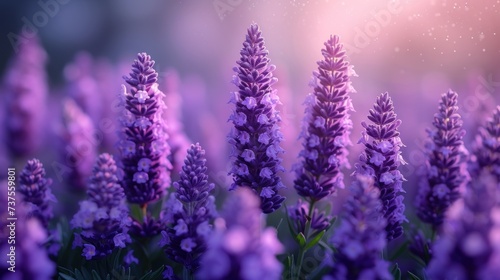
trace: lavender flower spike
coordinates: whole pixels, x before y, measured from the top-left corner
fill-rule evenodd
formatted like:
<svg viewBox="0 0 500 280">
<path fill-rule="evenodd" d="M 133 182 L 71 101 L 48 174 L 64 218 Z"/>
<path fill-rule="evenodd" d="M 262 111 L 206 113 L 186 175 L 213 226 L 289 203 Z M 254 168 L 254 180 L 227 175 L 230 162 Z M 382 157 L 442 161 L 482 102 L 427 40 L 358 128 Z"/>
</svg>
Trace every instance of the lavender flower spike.
<svg viewBox="0 0 500 280">
<path fill-rule="evenodd" d="M 491 119 L 487 122 L 485 126 L 480 128 L 478 135 L 476 137 L 476 142 L 473 151 L 473 159 L 469 167 L 472 176 L 476 177 L 482 170 L 489 170 L 490 173 L 495 175 L 498 181 L 500 182 L 500 106 L 497 106 Z"/>
<path fill-rule="evenodd" d="M 356 174 L 369 176 L 374 179 L 374 184 L 380 191 L 380 199 L 382 203 L 382 213 L 387 222 L 386 227 L 386 236 L 388 241 L 397 238 L 403 234 L 403 230 L 402 223 L 407 220 L 404 214 L 405 207 L 403 203 L 402 188 L 402 183 L 404 179 L 398 168 L 400 164 L 406 164 L 402 158 L 400 149 L 403 145 L 399 137 L 399 133 L 397 129 L 401 123 L 395 114 L 392 101 L 388 93 L 383 93 L 378 97 L 373 109 L 371 109 L 368 118 L 373 124 L 361 123 L 365 130 L 362 137 L 358 143 L 363 143 L 365 147 L 364 151 L 360 156 L 360 161 L 356 166 Z"/>
<path fill-rule="evenodd" d="M 28 156 L 36 152 L 40 147 L 42 143 L 44 130 L 46 122 L 46 104 L 48 89 L 46 78 L 46 73 L 44 68 L 47 60 L 47 55 L 40 44 L 38 38 L 31 35 L 23 34 L 22 38 L 31 38 L 25 40 L 20 46 L 19 51 L 9 64 L 3 83 L 2 89 L 4 90 L 5 101 L 1 102 L 7 106 L 1 109 L 6 111 L 5 122 L 2 127 L 6 129 L 6 137 L 8 149 L 12 156 L 17 157 L 21 157 Z"/>
<path fill-rule="evenodd" d="M 122 183 L 128 201 L 143 206 L 150 202 L 156 201 L 163 196 L 164 191 L 170 184 L 169 171 L 172 167 L 167 159 L 169 151 L 162 115 L 165 106 L 163 100 L 164 94 L 158 89 L 157 78 L 158 74 L 153 68 L 155 62 L 145 53 L 139 53 L 132 66 L 130 77 L 124 77 L 130 89 L 123 86 L 123 102 L 124 110 L 121 119 L 122 127 L 120 133 L 119 147 L 121 154 L 121 162 L 123 166 L 124 176 Z"/>
<path fill-rule="evenodd" d="M 281 279 L 282 265 L 276 258 L 276 254 L 283 252 L 283 247 L 277 238 L 275 229 L 269 228 L 262 230 L 263 223 L 258 199 L 248 188 L 238 188 L 231 196 L 225 205 L 222 219 L 216 220 L 215 231 L 210 236 L 208 242 L 208 250 L 201 258 L 199 271 L 196 279 L 212 280 L 221 279 L 271 280 Z"/>
<path fill-rule="evenodd" d="M 461 117 L 458 113 L 457 101 L 458 97 L 457 93 L 450 90 L 441 96 L 438 113 L 435 114 L 433 123 L 434 129 L 428 131 L 430 140 L 427 146 L 427 161 L 424 178 L 420 183 L 420 187 L 416 200 L 417 215 L 423 221 L 430 224 L 434 227 L 439 227 L 443 222 L 447 210 L 460 196 L 459 190 L 464 188 L 469 176 L 466 168 L 467 152 L 462 141 L 465 131 L 462 127 L 462 122 Z"/>
<path fill-rule="evenodd" d="M 234 127 L 228 137 L 228 141 L 233 146 L 232 155 L 234 159 L 231 171 L 234 181 L 231 190 L 238 186 L 251 188 L 261 199 L 261 208 L 264 213 L 271 213 L 280 208 L 285 198 L 278 194 L 278 189 L 284 187 L 277 172 L 283 170 L 281 163 L 282 159 L 278 155 L 284 151 L 279 145 L 283 137 L 279 129 L 280 117 L 275 107 L 280 101 L 272 85 L 278 80 L 271 75 L 276 66 L 269 64 L 268 52 L 264 45 L 264 40 L 258 25 L 252 24 L 249 29 L 240 54 L 241 56 L 234 70 L 233 82 L 238 87 L 238 91 L 234 92 L 230 102 L 235 103 L 235 109 L 230 117 Z"/>
<path fill-rule="evenodd" d="M 198 143 L 195 145 L 191 145 L 181 171 L 179 180 L 173 184 L 176 190 L 166 205 L 165 216 L 168 227 L 167 231 L 162 232 L 162 240 L 161 245 L 165 246 L 165 250 L 170 259 L 180 263 L 185 267 L 192 272 L 198 268 L 199 264 L 199 257 L 206 251 L 206 239 L 212 231 L 210 222 L 216 215 L 214 200 L 216 199 L 211 195 L 215 185 L 207 183 L 205 152 Z"/>
<path fill-rule="evenodd" d="M 498 229 L 494 230 L 495 224 L 499 222 L 500 206 L 500 194 L 499 183 L 493 175 L 484 170 L 478 177 L 470 181 L 464 194 L 463 205 L 461 200 L 453 205 L 443 225 L 443 233 L 433 247 L 434 256 L 429 265 L 427 271 L 429 279 L 455 279 L 459 280 L 472 279 L 498 279 L 498 258 L 495 262 L 495 250 L 500 250 L 500 244 L 498 236 Z"/>
<path fill-rule="evenodd" d="M 351 194 L 344 207 L 343 216 L 340 226 L 336 230 L 330 241 L 338 251 L 333 255 L 334 259 L 333 266 L 328 276 L 322 278 L 325 280 L 336 279 L 334 280 L 353 279 L 393 279 L 389 272 L 389 263 L 382 259 L 382 252 L 386 244 L 385 230 L 384 229 L 386 222 L 381 213 L 381 204 L 379 198 L 379 193 L 378 189 L 374 188 L 374 183 L 372 178 L 368 176 L 358 176 L 356 181 L 352 185 L 351 190 Z"/>
<path fill-rule="evenodd" d="M 3 259 L 0 265 L 0 279 L 28 279 L 41 280 L 54 279 L 56 271 L 56 266 L 53 261 L 49 258 L 45 245 L 47 240 L 47 232 L 41 225 L 38 219 L 30 216 L 25 204 L 16 204 L 15 211 L 15 222 L 9 220 L 12 216 L 7 207 L 9 201 L 11 201 L 7 195 L 8 191 L 0 191 L 0 204 L 5 206 L 0 208 L 0 251 Z M 0 189 L 7 190 L 10 185 L 7 181 L 0 181 Z M 13 253 L 16 261 L 13 267 L 10 261 Z M 15 234 L 14 239 L 12 234 L 14 229 L 11 225 L 15 225 Z M 12 251 L 13 246 L 15 250 Z"/>
<path fill-rule="evenodd" d="M 337 36 L 331 36 L 329 40 L 324 43 L 325 47 L 322 51 L 324 59 L 318 62 L 318 71 L 313 73 L 314 75 L 311 84 L 313 88 L 313 93 L 309 94 L 306 100 L 307 107 L 305 111 L 304 126 L 301 136 L 303 140 L 303 149 L 299 156 L 302 158 L 302 162 L 296 169 L 296 179 L 294 184 L 298 194 L 316 201 L 331 194 L 336 190 L 344 187 L 341 167 L 348 167 L 346 146 L 351 145 L 349 136 L 352 125 L 348 112 L 353 110 L 349 93 L 355 92 L 350 83 L 349 76 L 355 74 L 348 62 L 342 46 Z"/>
<path fill-rule="evenodd" d="M 52 180 L 45 177 L 45 170 L 42 163 L 37 159 L 28 160 L 19 177 L 19 186 L 18 190 L 23 196 L 23 201 L 32 206 L 29 214 L 27 215 L 32 215 L 39 219 L 42 225 L 47 228 L 49 222 L 53 216 L 52 208 L 49 202 L 55 202 L 56 199 L 52 193 L 50 187 L 52 183 Z"/>
<path fill-rule="evenodd" d="M 72 228 L 77 229 L 80 233 L 76 233 L 74 246 L 83 247 L 83 251 L 82 255 L 88 260 L 104 257 L 112 253 L 113 249 L 118 248 L 125 248 L 127 243 L 131 242 L 128 232 L 131 222 L 125 200 L 125 196 L 117 176 L 117 167 L 112 156 L 106 153 L 100 155 L 94 167 L 93 171 L 87 191 L 88 199 L 80 203 L 80 210 L 76 213 L 71 222 Z"/>
</svg>

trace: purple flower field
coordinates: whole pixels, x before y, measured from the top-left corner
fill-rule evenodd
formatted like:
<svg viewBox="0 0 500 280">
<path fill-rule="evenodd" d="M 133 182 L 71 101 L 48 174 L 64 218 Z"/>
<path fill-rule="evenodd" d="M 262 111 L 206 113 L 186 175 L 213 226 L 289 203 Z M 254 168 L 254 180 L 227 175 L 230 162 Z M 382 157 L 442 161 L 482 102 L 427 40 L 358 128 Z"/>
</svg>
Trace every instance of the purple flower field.
<svg viewBox="0 0 500 280">
<path fill-rule="evenodd" d="M 11 12 L 0 31 L 5 33 L 0 56 L 0 219 L 0 279 L 80 280 L 95 279 L 241 279 L 250 280 L 298 279 L 422 279 L 500 279 L 500 60 L 500 1 L 490 0 L 479 3 L 436 1 L 351 1 L 262 0 L 158 1 L 115 1 L 43 0 L 26 5 L 2 3 L 0 9 Z"/>
</svg>

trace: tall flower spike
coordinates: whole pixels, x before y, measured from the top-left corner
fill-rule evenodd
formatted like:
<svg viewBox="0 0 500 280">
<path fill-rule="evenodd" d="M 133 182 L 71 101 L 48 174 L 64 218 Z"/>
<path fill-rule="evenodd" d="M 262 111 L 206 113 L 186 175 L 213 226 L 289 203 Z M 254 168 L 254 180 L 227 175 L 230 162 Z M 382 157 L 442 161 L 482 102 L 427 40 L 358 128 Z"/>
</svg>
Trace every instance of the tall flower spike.
<svg viewBox="0 0 500 280">
<path fill-rule="evenodd" d="M 334 279 L 338 280 L 347 279 L 393 279 L 389 272 L 389 263 L 382 258 L 382 252 L 386 244 L 385 229 L 386 220 L 381 215 L 381 208 L 382 206 L 378 197 L 379 193 L 378 189 L 374 188 L 374 183 L 372 178 L 368 176 L 358 176 L 356 181 L 352 182 L 351 193 L 344 207 L 343 216 L 340 225 L 336 230 L 330 241 L 337 250 L 333 257 L 334 257 L 333 267 L 328 276 L 322 279 Z"/>
<path fill-rule="evenodd" d="M 80 203 L 80 208 L 71 221 L 72 228 L 76 229 L 74 247 L 83 247 L 83 251 L 82 255 L 88 260 L 102 258 L 112 253 L 113 249 L 118 248 L 125 248 L 126 243 L 132 242 L 128 233 L 131 222 L 128 214 L 128 209 L 125 203 L 125 196 L 117 176 L 117 167 L 112 156 L 106 153 L 100 155 L 93 169 L 93 171 L 87 191 L 88 199 Z"/>
<path fill-rule="evenodd" d="M 97 141 L 94 136 L 95 129 L 91 119 L 72 99 L 66 99 L 63 103 L 63 118 L 64 128 L 61 134 L 63 141 L 63 149 L 61 149 L 61 157 L 70 164 L 71 169 L 68 182 L 71 187 L 78 190 L 85 190 L 88 178 L 91 175 L 93 166 L 98 156 L 97 148 Z"/>
<path fill-rule="evenodd" d="M 463 207 L 448 217 L 443 226 L 443 234 L 436 242 L 433 248 L 434 256 L 427 269 L 429 279 L 455 279 L 459 280 L 472 279 L 498 279 L 498 274 L 491 274 L 491 271 L 498 270 L 498 262 L 492 262 L 495 248 L 500 249 L 500 243 L 497 234 L 492 230 L 496 219 L 498 224 L 500 211 L 500 197 L 499 180 L 484 170 L 480 175 L 468 184 L 462 206 L 459 201 L 452 207 L 461 206 Z"/>
<path fill-rule="evenodd" d="M 313 79 L 311 83 L 314 92 L 309 94 L 306 100 L 306 105 L 303 130 L 301 136 L 303 140 L 303 149 L 300 155 L 302 161 L 296 169 L 296 178 L 294 186 L 299 195 L 316 201 L 331 194 L 340 188 L 344 188 L 342 167 L 348 167 L 346 146 L 351 145 L 349 136 L 352 125 L 348 112 L 353 110 L 349 93 L 355 92 L 350 83 L 349 75 L 355 75 L 346 58 L 345 52 L 337 36 L 331 36 L 329 40 L 324 43 L 325 47 L 322 51 L 324 59 L 318 62 L 318 71 L 313 73 Z"/>
<path fill-rule="evenodd" d="M 208 251 L 201 257 L 200 268 L 197 275 L 198 279 L 212 280 L 219 279 L 281 279 L 282 265 L 276 258 L 276 254 L 281 253 L 283 249 L 282 245 L 277 238 L 275 229 L 271 228 L 263 229 L 262 217 L 258 199 L 251 191 L 245 188 L 240 188 L 231 194 L 224 207 L 223 218 L 217 221 L 215 231 L 210 236 L 208 242 Z"/>
<path fill-rule="evenodd" d="M 145 53 L 139 53 L 132 66 L 130 77 L 124 77 L 130 89 L 124 86 L 122 99 L 124 108 L 121 120 L 122 127 L 120 133 L 119 147 L 121 154 L 121 162 L 123 166 L 124 176 L 122 183 L 128 201 L 143 206 L 162 197 L 165 189 L 170 185 L 169 171 L 171 166 L 167 158 L 170 152 L 167 142 L 167 136 L 165 132 L 165 125 L 162 118 L 162 114 L 165 106 L 163 100 L 164 94 L 158 89 L 157 78 L 157 72 L 153 69 L 154 63 L 150 56 Z"/>
<path fill-rule="evenodd" d="M 51 261 L 44 246 L 47 239 L 47 232 L 41 225 L 38 219 L 30 216 L 25 204 L 16 204 L 15 211 L 16 221 L 8 221 L 12 217 L 7 206 L 9 201 L 11 201 L 7 195 L 7 191 L 0 191 L 0 203 L 5 206 L 0 208 L 0 250 L 2 254 L 3 261 L 0 265 L 0 279 L 53 279 L 56 272 L 56 267 L 53 261 Z M 0 181 L 0 186 L 3 190 L 7 190 L 8 186 L 8 181 Z M 11 260 L 11 255 L 15 256 L 14 266 L 12 266 Z M 10 271 L 10 266 L 15 271 Z M 15 236 L 11 235 L 15 232 Z M 11 250 L 14 246 L 14 251 Z"/>
<path fill-rule="evenodd" d="M 363 143 L 365 147 L 364 151 L 360 156 L 360 161 L 356 166 L 355 174 L 366 175 L 372 177 L 374 181 L 374 185 L 380 190 L 380 199 L 382 203 L 382 213 L 387 222 L 386 227 L 386 236 L 388 241 L 396 238 L 402 235 L 403 231 L 402 223 L 406 220 L 404 213 L 405 207 L 403 203 L 402 188 L 403 177 L 398 169 L 400 164 L 406 164 L 402 158 L 400 149 L 403 145 L 399 137 L 399 133 L 397 129 L 401 123 L 395 114 L 392 101 L 388 93 L 383 93 L 378 97 L 373 109 L 371 109 L 368 118 L 373 124 L 361 123 L 365 130 L 362 137 L 358 143 Z"/>
<path fill-rule="evenodd" d="M 280 155 L 283 151 L 279 144 L 282 140 L 282 136 L 279 130 L 280 117 L 275 107 L 280 101 L 272 85 L 278 80 L 271 75 L 276 66 L 269 64 L 268 52 L 264 45 L 264 40 L 258 25 L 252 24 L 249 29 L 240 54 L 241 56 L 234 70 L 233 82 L 238 87 L 238 91 L 233 93 L 230 102 L 235 103 L 235 109 L 229 119 L 235 125 L 228 137 L 228 141 L 233 147 L 232 155 L 234 159 L 231 171 L 234 181 L 231 188 L 242 187 L 250 187 L 261 199 L 261 208 L 264 213 L 271 213 L 280 208 L 285 198 L 278 194 L 278 189 L 284 187 L 277 173 L 282 170 Z"/>
<path fill-rule="evenodd" d="M 192 272 L 198 268 L 199 264 L 199 257 L 206 251 L 206 239 L 212 231 L 211 226 L 211 221 L 215 216 L 215 199 L 211 194 L 214 188 L 214 184 L 208 184 L 206 161 L 204 156 L 205 152 L 198 143 L 196 145 L 192 145 L 188 151 L 180 176 L 179 180 L 173 184 L 176 190 L 166 205 L 165 214 L 166 222 L 168 225 L 167 231 L 162 232 L 162 240 L 161 245 L 165 246 L 165 250 L 169 258 L 181 264 Z"/>
<path fill-rule="evenodd" d="M 433 123 L 434 129 L 428 130 L 429 140 L 426 147 L 427 155 L 427 160 L 425 172 L 423 178 L 420 182 L 419 190 L 416 200 L 417 215 L 423 221 L 430 224 L 435 228 L 439 227 L 443 222 L 447 210 L 460 196 L 459 190 L 464 188 L 468 177 L 466 162 L 467 158 L 467 151 L 464 146 L 462 139 L 466 132 L 462 127 L 462 122 L 461 117 L 458 113 L 457 101 L 458 97 L 457 93 L 450 90 L 441 96 L 438 113 L 435 114 Z"/>
<path fill-rule="evenodd" d="M 42 144 L 45 120 L 45 108 L 48 89 L 45 70 L 44 68 L 47 56 L 36 37 L 26 36 L 32 38 L 22 42 L 19 51 L 9 64 L 4 81 L 3 89 L 5 90 L 5 108 L 6 114 L 5 121 L 6 137 L 8 149 L 13 156 L 21 157 L 33 154 Z"/>
<path fill-rule="evenodd" d="M 52 208 L 49 202 L 55 202 L 56 199 L 52 193 L 50 186 L 52 184 L 52 180 L 45 177 L 45 170 L 42 163 L 37 159 L 28 160 L 19 177 L 19 186 L 18 190 L 23 196 L 23 201 L 31 206 L 31 210 L 26 214 L 32 215 L 39 219 L 42 225 L 47 228 L 49 222 L 53 216 Z"/>
<path fill-rule="evenodd" d="M 500 106 L 497 106 L 491 119 L 486 123 L 484 127 L 480 127 L 473 150 L 473 160 L 469 167 L 472 176 L 476 177 L 483 170 L 487 170 L 496 176 L 498 181 L 500 181 Z"/>
</svg>

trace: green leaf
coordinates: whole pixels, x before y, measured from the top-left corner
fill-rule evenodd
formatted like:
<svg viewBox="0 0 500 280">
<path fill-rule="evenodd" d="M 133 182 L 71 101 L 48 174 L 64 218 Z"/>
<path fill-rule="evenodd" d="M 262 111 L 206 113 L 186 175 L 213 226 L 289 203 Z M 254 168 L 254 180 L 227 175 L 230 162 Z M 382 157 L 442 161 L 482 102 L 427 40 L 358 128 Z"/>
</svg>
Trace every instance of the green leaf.
<svg viewBox="0 0 500 280">
<path fill-rule="evenodd" d="M 404 253 L 407 249 L 410 242 L 409 241 L 405 241 L 389 258 L 390 261 L 394 261 L 395 260 Z"/>
<path fill-rule="evenodd" d="M 139 205 L 135 204 L 129 204 L 130 214 L 131 217 L 136 220 L 141 221 L 143 217 L 142 217 L 143 215 L 142 210 Z"/>
<path fill-rule="evenodd" d="M 302 232 L 301 232 L 297 234 L 295 238 L 301 248 L 304 248 L 306 244 L 306 238 Z"/>
<path fill-rule="evenodd" d="M 65 280 L 77 280 L 71 276 L 68 275 L 61 272 L 60 271 L 59 276 Z"/>
<path fill-rule="evenodd" d="M 419 277 L 412 273 L 413 272 L 408 271 L 409 277 L 409 279 L 414 280 L 421 280 Z"/>
<path fill-rule="evenodd" d="M 401 280 L 401 272 L 400 268 L 399 268 L 397 263 L 395 263 L 392 268 L 391 271 L 392 276 L 393 274 L 394 280 Z"/>
<path fill-rule="evenodd" d="M 92 279 L 95 280 L 102 280 L 102 279 L 99 274 L 98 274 L 96 270 L 92 270 Z"/>
<path fill-rule="evenodd" d="M 308 241 L 305 247 L 305 250 L 307 250 L 314 246 L 321 240 L 324 235 L 326 231 L 324 229 L 323 231 L 314 236 L 314 238 Z"/>
<path fill-rule="evenodd" d="M 328 244 L 322 240 L 321 240 L 318 242 L 319 246 L 320 246 L 325 249 L 331 252 L 336 252 L 336 249 L 332 247 Z"/>
</svg>

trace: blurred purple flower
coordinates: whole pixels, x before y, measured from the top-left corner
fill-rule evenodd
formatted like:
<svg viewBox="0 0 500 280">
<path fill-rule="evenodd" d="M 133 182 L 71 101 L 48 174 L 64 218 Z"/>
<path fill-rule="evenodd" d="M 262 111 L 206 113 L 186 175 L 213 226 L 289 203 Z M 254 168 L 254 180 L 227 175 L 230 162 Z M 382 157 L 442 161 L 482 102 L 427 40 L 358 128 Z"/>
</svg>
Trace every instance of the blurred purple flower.
<svg viewBox="0 0 500 280">
<path fill-rule="evenodd" d="M 331 36 L 329 40 L 324 43 L 325 47 L 322 51 L 324 59 L 318 62 L 318 71 L 313 73 L 313 79 L 311 83 L 314 92 L 309 94 L 305 102 L 306 106 L 302 135 L 303 141 L 303 149 L 300 155 L 302 161 L 295 170 L 296 174 L 295 187 L 299 195 L 316 201 L 335 192 L 338 188 L 344 188 L 343 175 L 340 168 L 349 166 L 347 159 L 348 152 L 346 146 L 352 145 L 349 139 L 352 124 L 348 113 L 353 110 L 349 93 L 354 92 L 348 76 L 355 75 L 346 58 L 345 52 L 337 36 Z"/>
<path fill-rule="evenodd" d="M 419 191 L 416 199 L 417 215 L 423 221 L 430 224 L 435 228 L 439 227 L 443 222 L 447 210 L 460 196 L 459 190 L 464 187 L 469 176 L 466 169 L 467 151 L 464 146 L 462 139 L 465 134 L 462 124 L 461 116 L 457 113 L 458 109 L 457 104 L 458 94 L 450 90 L 446 93 L 442 94 L 438 113 L 435 114 L 433 123 L 434 129 L 428 131 L 430 141 L 427 145 L 427 161 L 422 180 L 420 182 Z"/>
<path fill-rule="evenodd" d="M 353 182 L 351 189 L 351 193 L 345 205 L 340 225 L 335 231 L 330 241 L 336 250 L 333 256 L 334 259 L 333 266 L 328 276 L 322 279 L 393 279 L 389 272 L 389 263 L 382 258 L 382 252 L 386 245 L 385 228 L 386 222 L 381 213 L 382 204 L 379 199 L 379 192 L 377 188 L 374 188 L 374 183 L 371 176 L 357 176 L 357 180 Z"/>
<path fill-rule="evenodd" d="M 207 182 L 205 152 L 199 144 L 192 145 L 187 153 L 178 181 L 173 184 L 176 190 L 171 199 L 167 203 L 165 210 L 167 213 L 165 222 L 169 224 L 166 232 L 162 232 L 162 238 L 161 243 L 164 247 L 165 251 L 169 258 L 179 263 L 192 272 L 198 268 L 199 264 L 199 257 L 206 251 L 206 239 L 211 232 L 210 220 L 216 216 L 214 198 L 211 194 L 215 186 Z"/>
<path fill-rule="evenodd" d="M 80 209 L 74 216 L 71 222 L 72 228 L 77 230 L 73 246 L 84 247 L 82 255 L 88 259 L 96 259 L 110 255 L 115 248 L 124 248 L 131 240 L 128 232 L 131 222 L 128 214 L 128 209 L 125 203 L 125 196 L 117 176 L 117 167 L 112 156 L 106 153 L 100 155 L 94 167 L 93 171 L 87 191 L 88 199 L 80 203 Z"/>
<path fill-rule="evenodd" d="M 7 67 L 6 73 L 3 83 L 3 90 L 5 93 L 5 121 L 6 137 L 8 149 L 13 156 L 18 157 L 29 156 L 36 152 L 42 144 L 44 130 L 46 122 L 45 118 L 46 108 L 46 103 L 48 88 L 46 78 L 46 74 L 44 69 L 47 56 L 37 37 L 32 38 L 27 40 L 21 45 L 19 51 Z"/>
<path fill-rule="evenodd" d="M 53 216 L 52 208 L 49 202 L 55 202 L 57 201 L 50 188 L 53 180 L 46 178 L 46 174 L 43 165 L 39 160 L 35 158 L 36 159 L 28 160 L 19 177 L 19 186 L 18 190 L 23 196 L 23 201 L 31 206 L 28 215 L 32 215 L 39 219 L 44 228 L 47 228 L 49 222 Z"/>
<path fill-rule="evenodd" d="M 167 158 L 170 152 L 167 142 L 167 136 L 162 115 L 165 106 L 163 100 L 164 94 L 158 89 L 157 78 L 157 73 L 153 68 L 155 62 L 145 53 L 139 53 L 132 66 L 130 77 L 124 77 L 130 89 L 123 86 L 122 105 L 124 109 L 121 118 L 121 125 L 119 147 L 121 154 L 121 162 L 123 166 L 124 176 L 122 183 L 128 202 L 139 204 L 144 207 L 150 202 L 156 201 L 162 197 L 166 188 L 170 186 L 170 173 L 171 165 Z M 139 171 L 139 163 L 144 159 L 150 159 L 150 166 L 147 172 Z"/>
<path fill-rule="evenodd" d="M 163 80 L 159 87 L 165 94 L 165 103 L 168 108 L 163 116 L 165 121 L 167 124 L 168 142 L 171 152 L 169 159 L 172 164 L 172 173 L 178 174 L 181 170 L 185 158 L 187 154 L 187 150 L 190 148 L 191 142 L 184 130 L 182 118 L 183 99 L 179 91 L 180 80 L 178 74 L 175 70 L 169 70 L 162 76 Z"/>
<path fill-rule="evenodd" d="M 95 129 L 91 119 L 81 109 L 72 99 L 65 99 L 63 105 L 63 110 L 64 128 L 61 134 L 64 150 L 61 150 L 61 155 L 69 165 L 71 169 L 69 179 L 68 185 L 75 189 L 82 190 L 86 188 L 88 178 L 91 174 L 93 165 L 97 157 L 97 145 L 94 133 Z"/>
<path fill-rule="evenodd" d="M 95 126 L 97 126 L 101 116 L 101 109 L 103 104 L 102 99 L 102 93 L 98 87 L 93 71 L 94 71 L 94 62 L 92 56 L 86 52 L 81 52 L 76 54 L 73 61 L 64 68 L 64 75 L 67 83 L 66 88 L 66 92 L 69 97 L 75 101 L 85 114 L 89 116 Z"/>
<path fill-rule="evenodd" d="M 472 279 L 498 279 L 498 274 L 491 274 L 493 270 L 498 270 L 498 262 L 492 262 L 495 248 L 500 250 L 500 241 L 493 229 L 495 222 L 500 221 L 500 194 L 499 183 L 494 176 L 485 170 L 476 178 L 468 183 L 464 196 L 463 205 L 461 200 L 454 204 L 448 216 L 443 225 L 443 234 L 435 243 L 433 248 L 434 256 L 427 269 L 429 279 L 455 279 L 459 280 Z"/>
<path fill-rule="evenodd" d="M 500 106 L 497 106 L 493 114 L 492 118 L 488 120 L 484 127 L 480 127 L 473 150 L 473 159 L 470 164 L 469 168 L 472 177 L 477 177 L 482 170 L 487 170 L 496 176 L 498 181 L 500 181 Z"/>
<path fill-rule="evenodd" d="M 44 280 L 51 279 L 56 272 L 56 265 L 49 259 L 48 254 L 44 246 L 47 240 L 47 232 L 40 223 L 39 219 L 29 216 L 29 211 L 24 204 L 16 204 L 15 211 L 16 221 L 8 221 L 8 218 L 13 216 L 9 212 L 7 207 L 8 203 L 7 191 L 0 191 L 0 203 L 5 206 L 0 209 L 0 250 L 4 259 L 0 264 L 0 279 L 13 279 L 17 280 L 26 279 Z M 7 254 L 13 255 L 14 259 L 14 273 L 7 269 L 12 266 L 8 261 L 12 258 Z M 2 189 L 6 190 L 8 186 L 7 181 L 1 181 L 0 185 Z M 15 231 L 15 236 L 12 235 L 12 231 Z M 13 246 L 15 250 L 11 252 Z M 11 241 L 14 240 L 15 244 Z"/>
<path fill-rule="evenodd" d="M 216 220 L 216 230 L 209 236 L 207 252 L 201 258 L 197 279 L 253 279 L 257 280 L 264 279 L 281 279 L 282 265 L 276 258 L 276 254 L 283 252 L 283 247 L 277 238 L 275 229 L 269 228 L 263 230 L 262 216 L 258 198 L 249 190 L 245 188 L 238 188 L 235 192 L 231 193 L 224 207 L 223 218 Z"/>
<path fill-rule="evenodd" d="M 365 130 L 362 137 L 358 143 L 364 144 L 365 148 L 364 152 L 360 156 L 360 162 L 355 165 L 356 170 L 354 174 L 365 175 L 373 178 L 375 187 L 379 189 L 380 199 L 382 203 L 381 211 L 386 221 L 386 236 L 388 241 L 395 239 L 403 234 L 403 230 L 402 223 L 407 220 L 404 214 L 405 207 L 401 193 L 405 191 L 402 188 L 402 182 L 405 180 L 398 169 L 400 164 L 406 164 L 402 158 L 400 149 L 403 145 L 399 136 L 398 128 L 401 122 L 397 117 L 395 113 L 392 101 L 388 93 L 383 93 L 378 97 L 373 109 L 371 109 L 368 118 L 372 124 L 361 123 Z"/>
<path fill-rule="evenodd" d="M 235 104 L 235 108 L 229 119 L 234 125 L 228 137 L 229 143 L 233 146 L 232 155 L 234 159 L 232 168 L 230 172 L 235 180 L 230 189 L 238 187 L 249 187 L 261 198 L 261 208 L 264 213 L 271 213 L 280 208 L 285 198 L 278 194 L 278 189 L 284 187 L 277 173 L 283 170 L 279 156 L 283 151 L 279 144 L 283 138 L 279 128 L 280 118 L 278 112 L 275 108 L 279 102 L 279 98 L 271 86 L 278 80 L 272 76 L 275 66 L 269 64 L 268 52 L 264 45 L 264 40 L 258 25 L 252 24 L 249 29 L 242 49 L 240 53 L 241 57 L 234 69 L 233 83 L 238 87 L 238 91 L 233 93 L 230 102 Z"/>
</svg>

